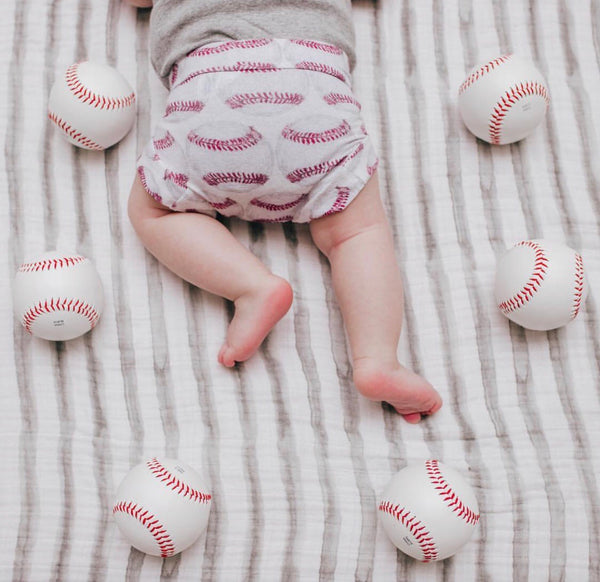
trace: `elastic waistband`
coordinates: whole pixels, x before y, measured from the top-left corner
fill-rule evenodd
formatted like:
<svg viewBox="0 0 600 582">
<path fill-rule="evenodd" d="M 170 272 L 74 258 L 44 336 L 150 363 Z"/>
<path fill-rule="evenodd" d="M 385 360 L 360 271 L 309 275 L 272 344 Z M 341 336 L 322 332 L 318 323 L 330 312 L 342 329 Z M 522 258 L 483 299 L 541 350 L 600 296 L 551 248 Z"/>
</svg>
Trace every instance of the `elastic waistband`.
<svg viewBox="0 0 600 582">
<path fill-rule="evenodd" d="M 301 39 L 250 39 L 208 43 L 192 51 L 172 67 L 170 78 L 171 89 L 190 82 L 198 75 L 223 72 L 268 72 L 286 69 L 293 69 L 313 71 L 330 75 L 349 85 L 350 83 L 349 61 L 346 53 L 336 46 L 321 41 Z"/>
</svg>

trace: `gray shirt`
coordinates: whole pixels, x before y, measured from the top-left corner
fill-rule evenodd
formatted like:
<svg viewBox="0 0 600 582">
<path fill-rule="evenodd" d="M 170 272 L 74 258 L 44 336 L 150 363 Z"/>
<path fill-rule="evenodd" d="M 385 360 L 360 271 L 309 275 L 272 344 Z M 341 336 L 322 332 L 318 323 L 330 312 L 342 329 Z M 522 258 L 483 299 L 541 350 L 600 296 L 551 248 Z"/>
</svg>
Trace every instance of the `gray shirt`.
<svg viewBox="0 0 600 582">
<path fill-rule="evenodd" d="M 172 65 L 192 50 L 206 44 L 217 41 L 254 39 L 261 38 L 295 38 L 328 42 L 337 46 L 346 52 L 352 68 L 355 62 L 354 31 L 351 10 L 351 0 L 154 0 L 150 23 L 150 47 L 152 64 L 165 85 Z"/>
</svg>

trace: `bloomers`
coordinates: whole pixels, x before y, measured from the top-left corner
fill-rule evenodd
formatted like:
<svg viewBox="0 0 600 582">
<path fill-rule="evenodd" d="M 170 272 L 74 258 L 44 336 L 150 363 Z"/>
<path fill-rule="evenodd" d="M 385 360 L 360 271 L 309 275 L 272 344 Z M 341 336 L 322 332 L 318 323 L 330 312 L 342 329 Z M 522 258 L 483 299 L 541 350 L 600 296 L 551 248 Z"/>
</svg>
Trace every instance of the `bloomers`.
<svg viewBox="0 0 600 582">
<path fill-rule="evenodd" d="M 193 211 L 213 215 L 237 216 L 245 220 L 306 222 L 345 209 L 377 169 L 377 157 L 361 117 L 360 105 L 351 91 L 347 55 L 333 45 L 311 40 L 255 39 L 212 43 L 191 52 L 173 67 L 165 113 L 139 159 L 138 173 L 147 192 L 166 207 L 175 211 Z"/>
</svg>

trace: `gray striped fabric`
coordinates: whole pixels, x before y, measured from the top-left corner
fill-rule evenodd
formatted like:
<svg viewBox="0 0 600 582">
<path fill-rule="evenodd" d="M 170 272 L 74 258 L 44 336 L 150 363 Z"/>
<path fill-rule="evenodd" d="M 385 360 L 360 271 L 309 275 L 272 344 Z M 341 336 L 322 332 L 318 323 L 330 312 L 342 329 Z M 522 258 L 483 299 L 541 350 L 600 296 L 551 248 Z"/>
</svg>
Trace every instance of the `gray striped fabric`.
<svg viewBox="0 0 600 582">
<path fill-rule="evenodd" d="M 329 269 L 303 226 L 229 223 L 236 235 L 295 288 L 295 303 L 253 359 L 231 371 L 215 361 L 231 313 L 226 303 L 184 283 L 147 255 L 128 224 L 126 202 L 137 155 L 163 109 L 166 92 L 148 63 L 148 14 L 113 0 L 4 0 L 0 32 L 0 176 L 5 202 L 1 210 L 3 339 L 1 392 L 0 579 L 20 581 L 214 580 L 507 581 L 600 581 L 600 446 L 600 341 L 595 289 L 600 286 L 600 107 L 600 0 L 387 0 L 354 2 L 358 55 L 354 86 L 382 158 L 380 174 L 406 286 L 405 324 L 400 349 L 403 361 L 431 380 L 444 397 L 444 409 L 425 422 L 411 427 L 386 407 L 364 400 L 354 389 L 340 313 L 332 294 Z M 408 462 L 435 457 L 461 471 L 475 489 L 483 518 L 473 538 L 453 559 L 423 566 L 395 550 L 376 521 L 376 498 L 392 475 Z M 154 454 L 179 458 L 202 472 L 211 485 L 214 501 L 206 535 L 184 553 L 166 560 L 146 556 L 128 546 L 111 517 L 114 489 L 131 466 Z M 508 322 L 494 306 L 492 287 L 496 260 L 507 246 L 534 236 L 563 242 L 582 252 L 592 290 L 578 319 L 556 332 L 530 332 Z M 26 257 L 53 248 L 75 250 L 95 262 L 104 284 L 107 303 L 98 327 L 79 339 L 56 344 L 29 336 L 12 316 L 11 282 L 18 266 Z M 456 90 L 474 64 L 511 51 L 534 59 L 549 83 L 551 105 L 543 125 L 518 145 L 493 147 L 471 137 L 456 114 Z M 46 117 L 47 97 L 57 73 L 82 58 L 112 64 L 133 84 L 138 97 L 137 125 L 119 145 L 103 153 L 77 150 L 60 137 Z"/>
</svg>

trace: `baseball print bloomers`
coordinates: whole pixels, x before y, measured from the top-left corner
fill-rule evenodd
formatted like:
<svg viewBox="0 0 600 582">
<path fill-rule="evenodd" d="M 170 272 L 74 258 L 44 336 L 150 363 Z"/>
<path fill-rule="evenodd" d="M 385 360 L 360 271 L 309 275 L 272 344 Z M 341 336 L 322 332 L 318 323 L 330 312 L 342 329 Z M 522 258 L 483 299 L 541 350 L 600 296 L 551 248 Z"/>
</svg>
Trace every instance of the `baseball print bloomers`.
<svg viewBox="0 0 600 582">
<path fill-rule="evenodd" d="M 255 39 L 211 43 L 194 50 L 173 66 L 170 79 L 170 91 L 164 115 L 138 161 L 138 174 L 147 192 L 165 206 L 175 211 L 193 211 L 214 215 L 237 216 L 245 220 L 306 222 L 344 209 L 361 190 L 376 169 L 377 158 L 360 113 L 360 105 L 352 94 L 347 56 L 341 49 L 326 43 L 307 40 Z"/>
</svg>

